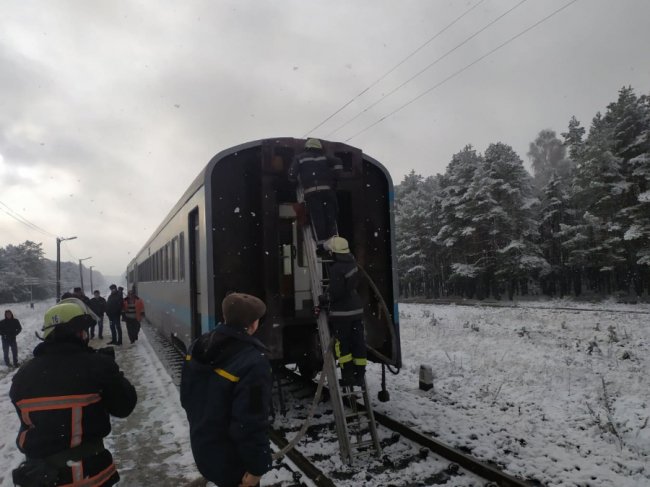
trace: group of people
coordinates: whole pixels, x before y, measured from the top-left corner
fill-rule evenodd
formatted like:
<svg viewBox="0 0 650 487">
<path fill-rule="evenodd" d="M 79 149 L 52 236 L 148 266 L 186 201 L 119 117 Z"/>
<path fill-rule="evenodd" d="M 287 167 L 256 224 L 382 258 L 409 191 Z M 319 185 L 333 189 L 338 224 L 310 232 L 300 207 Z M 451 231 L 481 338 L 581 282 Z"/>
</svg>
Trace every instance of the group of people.
<svg viewBox="0 0 650 487">
<path fill-rule="evenodd" d="M 367 356 L 363 323 L 363 302 L 357 290 L 360 283 L 360 275 L 356 259 L 350 251 L 348 240 L 338 235 L 337 221 L 338 207 L 336 192 L 336 183 L 343 169 L 343 163 L 339 158 L 326 154 L 319 139 L 309 138 L 305 144 L 305 150 L 294 158 L 288 173 L 289 179 L 299 183 L 302 187 L 311 224 L 316 236 L 318 253 L 328 255 L 331 261 L 328 265 L 329 284 L 325 293 L 319 297 L 319 305 L 314 309 L 317 314 L 324 308 L 328 310 L 328 316 L 337 340 L 335 349 L 342 377 L 341 384 L 345 386 L 363 386 L 367 361 Z"/>
<path fill-rule="evenodd" d="M 95 339 L 95 327 L 97 327 L 97 338 L 103 339 L 104 314 L 108 318 L 111 335 L 111 339 L 107 344 L 112 345 L 122 345 L 123 335 L 121 321 L 126 322 L 127 335 L 131 344 L 138 340 L 139 332 L 141 328 L 141 321 L 144 315 L 144 302 L 137 295 L 134 289 L 129 290 L 125 298 L 124 293 L 124 288 L 111 284 L 109 288 L 110 293 L 107 300 L 102 296 L 99 290 L 93 291 L 93 298 L 88 298 L 80 287 L 75 287 L 72 293 L 64 293 L 61 298 L 64 299 L 72 297 L 79 299 L 87 305 L 97 317 L 96 322 L 89 328 L 90 339 Z"/>
</svg>

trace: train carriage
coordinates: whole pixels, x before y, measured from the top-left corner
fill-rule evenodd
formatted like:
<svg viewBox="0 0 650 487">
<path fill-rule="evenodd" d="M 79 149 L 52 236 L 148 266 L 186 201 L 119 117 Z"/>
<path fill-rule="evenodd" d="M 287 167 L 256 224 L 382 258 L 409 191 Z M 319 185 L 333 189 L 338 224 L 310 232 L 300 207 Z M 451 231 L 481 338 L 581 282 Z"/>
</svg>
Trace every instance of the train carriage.
<svg viewBox="0 0 650 487">
<path fill-rule="evenodd" d="M 286 176 L 295 154 L 303 151 L 304 139 L 276 138 L 249 142 L 223 151 L 213 157 L 128 266 L 127 279 L 129 287 L 134 286 L 146 305 L 147 319 L 182 350 L 186 349 L 194 338 L 210 330 L 222 319 L 220 304 L 226 294 L 233 291 L 251 293 L 267 302 L 267 314 L 257 336 L 269 347 L 271 360 L 283 363 L 297 363 L 301 369 L 317 370 L 321 359 L 310 289 L 309 271 L 303 249 L 302 235 L 296 213 L 296 189 Z M 322 141 L 325 152 L 339 157 L 344 165 L 336 190 L 339 209 L 339 234 L 349 240 L 351 249 L 367 278 L 359 291 L 365 301 L 364 319 L 370 360 L 401 367 L 393 227 L 393 186 L 390 176 L 383 166 L 357 148 L 342 143 Z"/>
</svg>

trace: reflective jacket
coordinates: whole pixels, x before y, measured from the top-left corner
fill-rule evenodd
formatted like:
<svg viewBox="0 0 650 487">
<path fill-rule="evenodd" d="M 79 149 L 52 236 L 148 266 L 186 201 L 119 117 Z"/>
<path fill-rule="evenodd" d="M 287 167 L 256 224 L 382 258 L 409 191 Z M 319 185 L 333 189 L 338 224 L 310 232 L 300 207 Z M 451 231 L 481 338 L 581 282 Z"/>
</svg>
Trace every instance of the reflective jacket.
<svg viewBox="0 0 650 487">
<path fill-rule="evenodd" d="M 330 319 L 338 321 L 355 321 L 363 318 L 363 303 L 361 298 L 357 291 L 360 281 L 360 275 L 355 258 L 352 254 L 333 253 L 334 260 L 329 266 L 329 284 L 328 288 L 329 306 L 329 315 Z"/>
<path fill-rule="evenodd" d="M 140 322 L 144 313 L 144 303 L 139 297 L 135 296 L 132 298 L 126 297 L 123 301 L 123 305 L 122 310 L 125 315 L 126 319 L 134 319 Z"/>
<path fill-rule="evenodd" d="M 310 149 L 295 156 L 288 173 L 289 180 L 294 181 L 299 178 L 302 186 L 305 191 L 313 188 L 330 189 L 334 190 L 334 185 L 337 173 L 343 168 L 341 160 L 335 157 L 326 156 L 322 150 L 316 149 Z"/>
<path fill-rule="evenodd" d="M 66 341 L 46 340 L 34 349 L 34 358 L 24 364 L 14 376 L 9 394 L 20 418 L 20 427 L 17 443 L 19 449 L 29 459 L 43 459 L 67 450 L 92 443 L 99 443 L 111 432 L 110 416 L 125 417 L 131 413 L 138 401 L 135 389 L 120 371 L 118 366 L 110 355 L 99 353 L 76 338 L 70 338 Z M 59 467 L 59 485 L 94 487 L 115 485 L 119 477 L 109 451 L 100 447 L 98 451 L 77 462 L 68 462 L 69 467 Z"/>
<path fill-rule="evenodd" d="M 182 374 L 181 387 L 181 404 L 186 411 L 190 427 L 190 437 L 192 450 L 197 467 L 204 477 L 222 487 L 238 485 L 245 472 L 260 476 L 271 469 L 271 456 L 268 436 L 272 378 L 270 364 L 265 354 L 267 350 L 261 342 L 246 333 L 242 328 L 220 323 L 213 331 L 202 336 L 191 346 Z"/>
</svg>

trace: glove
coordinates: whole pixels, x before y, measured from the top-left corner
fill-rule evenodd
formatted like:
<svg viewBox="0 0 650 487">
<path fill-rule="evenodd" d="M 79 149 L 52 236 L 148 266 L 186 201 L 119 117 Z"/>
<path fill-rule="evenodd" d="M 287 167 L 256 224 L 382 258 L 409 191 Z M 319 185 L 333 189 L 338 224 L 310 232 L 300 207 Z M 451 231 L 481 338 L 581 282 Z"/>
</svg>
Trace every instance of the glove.
<svg viewBox="0 0 650 487">
<path fill-rule="evenodd" d="M 316 306 L 312 308 L 312 311 L 314 318 L 315 316 L 317 319 L 321 312 L 321 308 L 317 306 Z"/>
</svg>

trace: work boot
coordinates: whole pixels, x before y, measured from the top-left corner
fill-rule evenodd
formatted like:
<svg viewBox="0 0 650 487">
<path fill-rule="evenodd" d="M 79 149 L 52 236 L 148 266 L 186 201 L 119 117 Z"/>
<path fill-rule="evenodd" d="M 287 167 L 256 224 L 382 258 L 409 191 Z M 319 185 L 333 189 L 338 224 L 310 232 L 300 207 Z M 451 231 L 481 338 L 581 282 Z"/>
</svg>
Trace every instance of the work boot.
<svg viewBox="0 0 650 487">
<path fill-rule="evenodd" d="M 354 367 L 354 385 L 361 387 L 365 386 L 365 367 L 356 365 Z"/>
<path fill-rule="evenodd" d="M 342 377 L 340 381 L 340 385 L 345 387 L 346 386 L 353 386 L 355 382 L 354 373 L 352 367 L 348 366 L 341 369 L 341 373 Z"/>
</svg>

